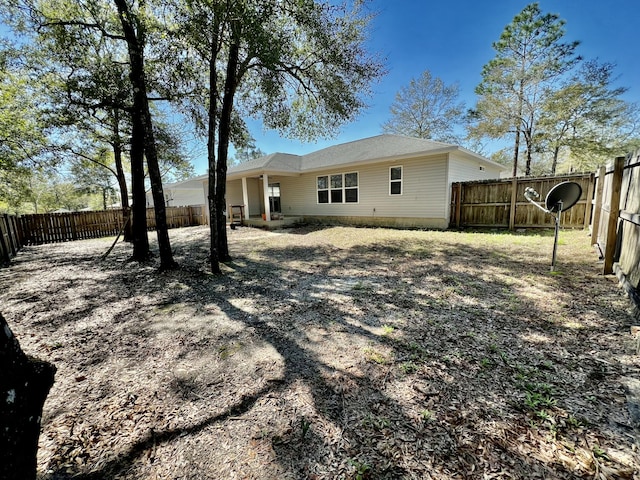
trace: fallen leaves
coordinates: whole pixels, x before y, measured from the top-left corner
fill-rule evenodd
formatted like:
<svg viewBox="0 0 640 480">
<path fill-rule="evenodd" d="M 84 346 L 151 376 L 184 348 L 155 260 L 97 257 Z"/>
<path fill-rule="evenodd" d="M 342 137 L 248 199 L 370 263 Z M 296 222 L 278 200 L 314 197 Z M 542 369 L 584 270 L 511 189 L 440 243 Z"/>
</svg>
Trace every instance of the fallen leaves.
<svg viewBox="0 0 640 480">
<path fill-rule="evenodd" d="M 640 471 L 633 426 L 626 408 L 623 379 L 640 371 L 628 325 L 627 302 L 614 282 L 601 278 L 583 232 L 566 232 L 558 275 L 549 275 L 546 254 L 553 238 L 547 236 L 338 228 L 296 230 L 274 233 L 242 228 L 228 232 L 234 262 L 226 265 L 223 278 L 206 274 L 208 229 L 201 227 L 171 230 L 176 259 L 186 268 L 158 275 L 152 265 L 125 263 L 129 246 L 120 243 L 105 262 L 96 262 L 104 243 L 89 241 L 25 248 L 9 270 L 0 270 L 0 301 L 26 352 L 55 361 L 59 374 L 45 406 L 39 458 L 43 479 L 91 476 L 95 478 L 253 478 L 257 479 L 410 478 L 430 479 L 475 478 L 631 478 Z"/>
</svg>

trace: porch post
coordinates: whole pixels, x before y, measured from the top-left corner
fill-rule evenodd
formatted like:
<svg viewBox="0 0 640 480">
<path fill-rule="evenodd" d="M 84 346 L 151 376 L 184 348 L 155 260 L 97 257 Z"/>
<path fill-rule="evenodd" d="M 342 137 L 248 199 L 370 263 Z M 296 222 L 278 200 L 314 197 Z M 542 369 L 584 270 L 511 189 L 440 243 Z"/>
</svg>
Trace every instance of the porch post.
<svg viewBox="0 0 640 480">
<path fill-rule="evenodd" d="M 264 202 L 265 218 L 267 222 L 271 221 L 271 216 L 269 198 L 269 189 L 268 187 L 269 183 L 268 176 L 265 172 L 263 175 L 263 186 Z"/>
<path fill-rule="evenodd" d="M 246 218 L 249 218 L 249 205 L 248 196 L 247 181 L 246 177 L 243 177 L 242 180 L 243 203 L 244 205 L 244 214 Z"/>
</svg>

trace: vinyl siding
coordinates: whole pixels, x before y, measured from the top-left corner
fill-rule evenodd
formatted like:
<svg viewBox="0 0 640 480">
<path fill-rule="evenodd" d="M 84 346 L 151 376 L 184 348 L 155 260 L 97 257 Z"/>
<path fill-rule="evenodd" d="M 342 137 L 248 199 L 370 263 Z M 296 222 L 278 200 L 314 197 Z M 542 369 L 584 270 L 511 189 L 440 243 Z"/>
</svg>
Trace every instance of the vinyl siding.
<svg viewBox="0 0 640 480">
<path fill-rule="evenodd" d="M 447 196 L 446 173 L 446 155 L 400 162 L 396 161 L 347 169 L 334 168 L 312 173 L 303 174 L 299 177 L 270 177 L 270 182 L 280 181 L 282 208 L 284 215 L 303 216 L 340 217 L 360 217 L 421 218 L 442 219 L 446 218 L 447 207 L 445 200 Z M 316 180 L 318 176 L 352 172 L 358 172 L 359 192 L 359 203 L 317 204 Z M 389 195 L 389 167 L 403 165 L 403 195 Z"/>
<path fill-rule="evenodd" d="M 245 215 L 258 216 L 262 211 L 262 204 L 261 200 L 262 196 L 262 182 L 256 178 L 247 178 L 247 185 L 249 205 L 249 212 L 245 212 Z M 227 181 L 227 190 L 226 195 L 227 211 L 230 211 L 229 206 L 232 205 L 241 205 L 245 202 L 243 200 L 242 181 L 240 180 Z"/>
<path fill-rule="evenodd" d="M 481 162 L 457 157 L 455 155 L 451 155 L 449 162 L 449 183 L 479 180 L 483 180 L 496 179 L 500 178 L 501 171 L 507 168 L 499 168 L 484 164 L 485 170 L 480 170 Z"/>
</svg>

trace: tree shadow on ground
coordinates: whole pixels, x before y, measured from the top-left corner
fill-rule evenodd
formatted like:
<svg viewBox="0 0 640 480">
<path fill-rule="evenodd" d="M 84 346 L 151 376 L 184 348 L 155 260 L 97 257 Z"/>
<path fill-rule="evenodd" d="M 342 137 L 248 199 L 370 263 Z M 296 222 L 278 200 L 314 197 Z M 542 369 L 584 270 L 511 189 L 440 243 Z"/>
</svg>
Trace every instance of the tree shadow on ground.
<svg viewBox="0 0 640 480">
<path fill-rule="evenodd" d="M 307 434 L 293 411 L 290 428 L 269 435 L 276 462 L 289 477 L 306 478 L 318 473 L 317 458 L 323 458 L 321 467 L 328 472 L 332 462 L 342 463 L 342 474 L 370 478 L 397 478 L 468 473 L 469 478 L 479 477 L 507 464 L 515 476 L 573 478 L 565 467 L 519 452 L 516 439 L 527 433 L 517 429 L 491 432 L 489 426 L 511 416 L 527 419 L 530 413 L 522 408 L 528 390 L 514 381 L 504 381 L 523 372 L 522 382 L 555 382 L 545 369 L 569 369 L 562 359 L 563 353 L 538 352 L 539 344 L 526 338 L 548 338 L 559 350 L 568 348 L 576 337 L 564 337 L 572 328 L 550 321 L 543 305 L 518 291 L 528 283 L 545 280 L 546 289 L 566 287 L 577 272 L 569 269 L 567 275 L 549 278 L 545 263 L 531 256 L 519 258 L 465 245 L 419 245 L 397 242 L 337 249 L 329 245 L 310 248 L 295 246 L 261 248 L 258 260 L 238 251 L 226 277 L 217 279 L 195 269 L 163 273 L 158 281 L 148 281 L 156 273 L 134 267 L 124 275 L 108 266 L 118 281 L 94 286 L 97 298 L 115 287 L 119 295 L 154 297 L 160 306 L 186 303 L 196 310 L 215 308 L 242 326 L 238 338 L 245 334 L 273 347 L 283 362 L 281 373 L 245 393 L 237 392 L 230 406 L 171 428 L 149 431 L 97 468 L 87 466 L 67 472 L 62 468 L 47 478 L 113 478 L 127 475 L 152 449 L 198 434 L 233 417 L 247 416 L 265 396 L 281 394 L 302 383 L 313 401 Z M 333 362 L 315 347 L 309 332 L 315 329 L 321 335 L 346 336 L 354 341 L 352 365 Z M 111 332 L 94 332 L 93 345 L 108 345 L 92 368 L 113 355 L 139 362 L 135 347 L 109 343 Z M 123 314 L 142 318 L 134 334 L 149 342 L 157 335 L 152 317 L 143 317 L 133 307 Z M 198 383 L 178 382 L 169 386 L 178 397 L 186 387 L 197 391 Z M 184 341 L 183 358 L 188 359 L 195 344 Z M 338 445 L 332 445 L 326 433 L 333 426 Z M 181 295 L 174 295 L 167 286 L 180 284 Z M 238 306 L 238 300 L 250 298 L 251 306 Z M 201 261 L 206 248 L 193 258 Z M 401 404 L 397 388 L 405 391 Z M 594 304 L 597 318 L 602 307 Z M 303 289 L 288 288 L 294 284 L 303 285 Z M 517 282 L 513 277 L 530 277 Z"/>
</svg>

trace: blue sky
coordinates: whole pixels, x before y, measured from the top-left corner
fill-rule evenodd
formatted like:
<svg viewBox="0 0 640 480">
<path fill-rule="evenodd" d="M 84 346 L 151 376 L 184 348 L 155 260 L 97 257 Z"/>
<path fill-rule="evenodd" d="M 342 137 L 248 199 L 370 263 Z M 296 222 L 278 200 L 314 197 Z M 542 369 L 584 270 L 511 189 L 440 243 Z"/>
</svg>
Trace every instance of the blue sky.
<svg viewBox="0 0 640 480">
<path fill-rule="evenodd" d="M 277 132 L 263 130 L 259 123 L 251 122 L 250 126 L 259 148 L 267 154 L 279 152 L 303 154 L 328 146 L 380 134 L 382 125 L 389 117 L 389 108 L 397 91 L 427 69 L 447 83 L 459 83 L 462 98 L 470 108 L 475 102 L 474 89 L 479 82 L 482 66 L 495 55 L 491 45 L 498 39 L 505 26 L 530 2 L 518 0 L 394 0 L 374 0 L 373 9 L 379 13 L 371 25 L 370 49 L 385 58 L 388 73 L 374 88 L 374 96 L 369 100 L 370 108 L 364 110 L 356 121 L 342 127 L 340 135 L 332 139 L 320 139 L 313 144 L 280 138 Z M 555 13 L 566 21 L 566 41 L 581 40 L 578 52 L 582 57 L 617 63 L 618 85 L 629 87 L 625 100 L 640 102 L 640 42 L 636 31 L 640 22 L 640 0 L 539 0 L 543 13 Z M 197 173 L 205 173 L 205 161 L 197 160 L 195 165 Z"/>
</svg>

